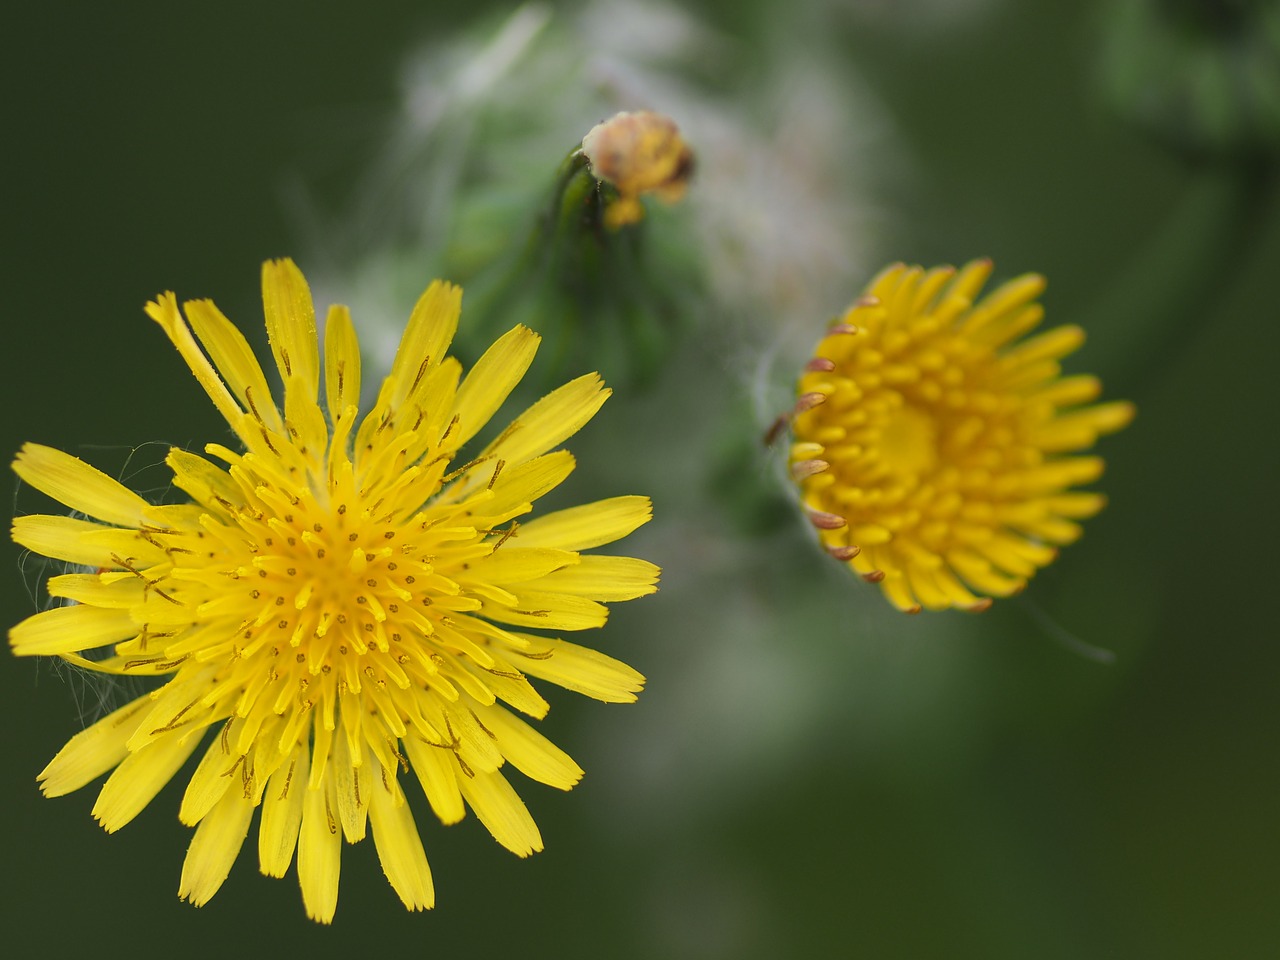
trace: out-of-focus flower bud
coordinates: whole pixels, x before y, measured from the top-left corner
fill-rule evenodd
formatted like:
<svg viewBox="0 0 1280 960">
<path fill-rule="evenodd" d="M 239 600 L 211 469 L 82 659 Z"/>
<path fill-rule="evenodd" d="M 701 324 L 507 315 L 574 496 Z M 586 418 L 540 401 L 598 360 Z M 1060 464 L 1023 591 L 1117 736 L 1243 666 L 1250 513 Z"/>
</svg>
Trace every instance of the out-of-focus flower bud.
<svg viewBox="0 0 1280 960">
<path fill-rule="evenodd" d="M 613 186 L 618 194 L 605 205 L 604 222 L 612 230 L 642 220 L 644 211 L 639 198 L 649 193 L 666 203 L 675 203 L 683 197 L 694 166 L 694 153 L 682 138 L 675 122 L 665 115 L 650 111 L 619 113 L 591 129 L 582 141 L 582 151 L 595 177 Z"/>
</svg>

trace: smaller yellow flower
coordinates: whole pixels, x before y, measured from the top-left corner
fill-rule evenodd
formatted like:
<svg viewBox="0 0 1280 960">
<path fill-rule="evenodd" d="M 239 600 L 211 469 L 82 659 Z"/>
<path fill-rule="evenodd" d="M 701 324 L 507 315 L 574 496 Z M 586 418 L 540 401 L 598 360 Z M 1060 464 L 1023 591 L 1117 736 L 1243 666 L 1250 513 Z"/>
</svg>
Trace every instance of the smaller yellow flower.
<svg viewBox="0 0 1280 960">
<path fill-rule="evenodd" d="M 681 136 L 676 123 L 667 116 L 649 111 L 622 112 L 592 128 L 583 140 L 581 149 L 596 177 L 613 185 L 620 195 L 606 209 L 604 216 L 606 227 L 614 229 L 640 221 L 645 213 L 638 197 L 652 193 L 665 203 L 675 203 L 683 197 L 694 166 L 694 155 Z"/>
<path fill-rule="evenodd" d="M 1101 394 L 1100 380 L 1088 375 L 1062 376 L 1059 361 L 1084 343 L 1080 327 L 1064 326 L 1021 340 L 1042 321 L 1044 279 L 1032 273 L 1013 279 L 974 303 L 993 267 L 989 260 L 976 260 L 961 269 L 889 266 L 826 334 L 800 378 L 792 425 L 791 471 L 801 490 L 803 505 L 827 552 L 881 589 L 898 609 L 987 609 L 992 598 L 1012 595 L 1082 532 L 1078 521 L 1096 514 L 1106 503 L 1102 494 L 1071 489 L 1098 479 L 1104 469 L 1101 457 L 1081 455 L 1101 436 L 1124 428 L 1135 414 L 1130 402 L 1088 405 Z"/>
</svg>

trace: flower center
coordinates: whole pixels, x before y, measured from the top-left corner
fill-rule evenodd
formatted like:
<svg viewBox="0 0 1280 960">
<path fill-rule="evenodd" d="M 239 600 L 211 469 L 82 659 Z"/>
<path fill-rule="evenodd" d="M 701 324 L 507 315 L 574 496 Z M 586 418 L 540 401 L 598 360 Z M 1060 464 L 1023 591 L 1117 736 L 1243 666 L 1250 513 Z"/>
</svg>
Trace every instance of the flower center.
<svg viewBox="0 0 1280 960">
<path fill-rule="evenodd" d="M 256 549 L 235 563 L 236 577 L 249 588 L 245 599 L 226 611 L 240 625 L 235 643 L 238 655 L 219 677 L 225 688 L 243 690 L 236 712 L 245 717 L 253 707 L 278 714 L 292 707 L 303 709 L 368 687 L 406 689 L 410 684 L 409 672 L 434 675 L 449 665 L 435 642 L 442 623 L 438 600 L 451 611 L 479 606 L 479 602 L 463 596 L 457 584 L 434 571 L 439 538 L 382 517 L 357 497 L 350 504 L 321 505 L 303 489 L 289 499 L 259 485 L 257 492 L 268 511 L 280 499 L 275 515 L 241 515 L 242 529 L 253 538 Z"/>
<path fill-rule="evenodd" d="M 932 471 L 937 461 L 936 424 L 932 417 L 910 406 L 902 406 L 887 415 L 881 428 L 880 439 L 880 458 L 887 468 L 900 477 L 918 477 Z"/>
<path fill-rule="evenodd" d="M 266 580 L 279 614 L 276 629 L 287 632 L 290 644 L 307 657 L 313 673 L 336 656 L 364 655 L 371 649 L 387 650 L 403 604 L 415 598 L 413 586 L 424 564 L 406 561 L 393 529 L 353 514 L 340 505 L 335 511 L 309 511 L 300 516 L 293 531 L 272 525 L 287 542 L 281 545 L 277 536 Z"/>
</svg>

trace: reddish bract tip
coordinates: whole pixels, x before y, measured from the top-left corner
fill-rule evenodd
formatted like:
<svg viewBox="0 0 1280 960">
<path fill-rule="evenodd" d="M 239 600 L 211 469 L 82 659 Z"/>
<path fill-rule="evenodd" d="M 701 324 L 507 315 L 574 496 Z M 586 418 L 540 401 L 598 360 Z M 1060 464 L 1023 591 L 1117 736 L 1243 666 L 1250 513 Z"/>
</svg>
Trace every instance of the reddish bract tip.
<svg viewBox="0 0 1280 960">
<path fill-rule="evenodd" d="M 766 447 L 771 447 L 778 439 L 790 424 L 790 414 L 782 414 L 777 417 L 766 431 L 763 437 L 763 442 Z"/>
<path fill-rule="evenodd" d="M 796 462 L 791 467 L 792 476 L 797 482 L 825 471 L 831 466 L 827 461 L 815 458 Z"/>
<path fill-rule="evenodd" d="M 837 546 L 829 545 L 824 548 L 828 554 L 839 561 L 847 561 L 857 556 L 862 551 L 857 545 Z"/>
<path fill-rule="evenodd" d="M 825 403 L 828 398 L 827 395 L 818 391 L 813 391 L 804 394 L 799 397 L 793 409 L 793 415 L 798 415 Z"/>
<path fill-rule="evenodd" d="M 808 513 L 809 520 L 814 527 L 825 530 L 833 530 L 842 528 L 847 525 L 846 519 L 838 515 L 822 511 L 813 510 L 809 510 Z"/>
</svg>

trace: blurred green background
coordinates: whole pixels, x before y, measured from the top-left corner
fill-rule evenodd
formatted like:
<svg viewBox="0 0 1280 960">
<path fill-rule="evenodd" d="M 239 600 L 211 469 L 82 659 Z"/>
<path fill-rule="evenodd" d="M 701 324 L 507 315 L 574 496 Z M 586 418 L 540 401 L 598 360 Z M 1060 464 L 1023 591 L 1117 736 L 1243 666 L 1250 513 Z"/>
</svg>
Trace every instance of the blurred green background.
<svg viewBox="0 0 1280 960">
<path fill-rule="evenodd" d="M 633 550 L 668 569 L 658 597 L 617 609 L 599 644 L 650 677 L 638 705 L 611 708 L 560 694 L 543 729 L 589 771 L 571 795 L 521 783 L 548 850 L 525 862 L 502 851 L 473 820 L 446 830 L 418 812 L 439 895 L 433 913 L 407 915 L 383 880 L 371 842 L 345 848 L 338 921 L 326 930 L 305 920 L 295 882 L 261 878 L 250 842 L 222 892 L 200 911 L 175 899 L 188 831 L 175 820 L 181 785 L 172 785 L 123 833 L 107 837 L 89 817 L 94 788 L 46 802 L 33 779 L 54 752 L 120 691 L 67 676 L 48 663 L 1 657 L 6 891 L 0 911 L 11 955 L 293 955 L 297 953 L 584 957 L 1272 957 L 1280 955 L 1280 635 L 1265 604 L 1278 579 L 1280 391 L 1275 374 L 1280 217 L 1272 197 L 1243 243 L 1197 233 L 1196 204 L 1216 190 L 1214 176 L 1132 131 L 1099 103 L 1097 73 L 1107 3 L 864 2 L 847 5 L 707 3 L 704 15 L 748 51 L 786 29 L 823 31 L 879 100 L 905 168 L 878 177 L 869 245 L 878 261 L 955 262 L 990 254 L 1002 278 L 1033 269 L 1049 276 L 1049 320 L 1080 323 L 1096 336 L 1073 369 L 1118 369 L 1106 392 L 1138 402 L 1137 423 L 1104 445 L 1110 506 L 1022 598 L 980 615 L 898 616 L 812 555 L 798 526 L 722 554 L 698 552 L 699 537 L 730 522 L 706 508 L 699 429 L 667 420 L 671 450 L 587 478 L 616 492 L 654 493 L 658 518 Z M 308 251 L 301 195 L 337 205 L 376 155 L 398 95 L 399 64 L 418 41 L 440 37 L 493 3 L 284 3 L 195 7 L 156 3 L 27 5 L 8 17 L 4 78 L 5 345 L 1 452 L 33 440 L 60 446 L 148 487 L 163 486 L 159 446 L 221 439 L 225 428 L 140 306 L 162 289 L 210 297 L 249 330 L 257 324 L 259 261 Z M 611 439 L 670 414 L 660 397 L 700 371 L 698 360 L 677 361 L 655 396 L 614 400 L 571 449 L 606 459 Z M 1144 365 L 1110 349 L 1171 289 L 1196 322 L 1143 344 Z M 34 571 L 6 544 L 3 608 L 10 624 L 35 611 Z M 1117 655 L 1103 666 L 1054 641 L 1048 621 Z M 1131 281 L 1136 253 L 1161 236 L 1170 244 L 1156 270 Z M 17 492 L 15 512 L 43 509 L 31 491 Z M 709 417 L 736 400 L 703 396 Z M 676 551 L 678 524 L 695 547 Z"/>
</svg>

